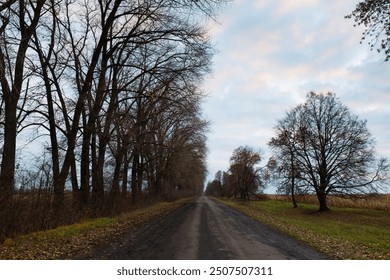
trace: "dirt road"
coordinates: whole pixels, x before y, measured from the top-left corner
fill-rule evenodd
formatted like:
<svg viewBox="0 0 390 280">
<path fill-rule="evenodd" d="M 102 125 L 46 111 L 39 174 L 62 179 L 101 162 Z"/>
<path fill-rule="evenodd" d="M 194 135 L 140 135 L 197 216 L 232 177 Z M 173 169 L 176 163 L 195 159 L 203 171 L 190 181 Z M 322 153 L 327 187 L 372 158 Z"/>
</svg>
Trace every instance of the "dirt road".
<svg viewBox="0 0 390 280">
<path fill-rule="evenodd" d="M 120 239 L 95 249 L 89 256 L 83 258 L 92 259 L 204 259 L 259 259 L 272 260 L 295 259 L 326 259 L 327 257 L 302 244 L 295 240 L 228 207 L 203 196 L 199 198 L 193 203 L 187 204 L 165 216 L 151 222 L 136 230 L 123 235 Z"/>
</svg>

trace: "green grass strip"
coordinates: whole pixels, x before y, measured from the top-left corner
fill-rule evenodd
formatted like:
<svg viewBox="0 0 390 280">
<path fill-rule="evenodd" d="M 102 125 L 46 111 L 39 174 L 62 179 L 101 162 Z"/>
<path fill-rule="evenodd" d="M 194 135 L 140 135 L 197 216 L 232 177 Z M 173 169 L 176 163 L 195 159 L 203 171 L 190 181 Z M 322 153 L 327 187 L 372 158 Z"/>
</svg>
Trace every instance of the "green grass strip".
<svg viewBox="0 0 390 280">
<path fill-rule="evenodd" d="M 331 211 L 322 213 L 318 212 L 318 205 L 300 204 L 298 208 L 293 209 L 291 203 L 287 202 L 271 200 L 261 201 L 254 201 L 245 203 L 229 200 L 219 200 L 222 202 L 246 214 L 251 217 L 274 227 L 286 233 L 324 253 L 334 259 L 390 259 L 390 216 L 388 211 L 382 211 L 370 209 L 341 208 L 333 207 Z"/>
</svg>

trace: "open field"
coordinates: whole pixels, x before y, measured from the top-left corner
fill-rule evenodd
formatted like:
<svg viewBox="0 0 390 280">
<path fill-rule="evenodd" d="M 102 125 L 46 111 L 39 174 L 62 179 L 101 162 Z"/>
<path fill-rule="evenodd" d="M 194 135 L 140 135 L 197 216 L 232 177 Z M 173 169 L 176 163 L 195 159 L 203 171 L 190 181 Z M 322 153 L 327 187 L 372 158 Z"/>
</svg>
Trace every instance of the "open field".
<svg viewBox="0 0 390 280">
<path fill-rule="evenodd" d="M 332 207 L 355 208 L 369 209 L 380 210 L 390 210 L 390 194 L 373 194 L 371 195 L 365 195 L 349 197 L 342 198 L 342 197 L 328 195 L 327 200 L 328 205 L 331 209 Z M 297 195 L 296 199 L 298 203 L 312 204 L 317 205 L 318 201 L 315 195 Z M 265 198 L 269 198 L 273 200 L 287 201 L 291 201 L 291 197 L 286 195 L 266 195 Z"/>
<path fill-rule="evenodd" d="M 376 209 L 364 208 L 362 204 L 358 205 L 355 204 L 355 208 L 345 207 L 341 207 L 332 206 L 331 211 L 323 213 L 318 212 L 318 206 L 313 204 L 299 203 L 299 207 L 294 210 L 290 202 L 284 201 L 280 196 L 278 200 L 272 199 L 262 201 L 240 202 L 229 200 L 219 200 L 224 203 L 242 212 L 255 219 L 266 223 L 308 244 L 335 259 L 390 259 L 390 212 L 386 210 L 375 210 L 378 209 L 388 209 L 384 202 L 377 205 Z M 385 201 L 388 201 L 388 195 L 381 198 L 386 197 Z"/>
</svg>

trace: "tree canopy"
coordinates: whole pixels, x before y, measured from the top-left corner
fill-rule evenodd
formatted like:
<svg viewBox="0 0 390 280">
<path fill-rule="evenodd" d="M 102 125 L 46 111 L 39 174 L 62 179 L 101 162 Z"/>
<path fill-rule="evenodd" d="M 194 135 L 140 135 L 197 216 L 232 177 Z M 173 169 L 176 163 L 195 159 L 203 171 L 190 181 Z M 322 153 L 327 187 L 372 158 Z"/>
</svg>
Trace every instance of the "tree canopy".
<svg viewBox="0 0 390 280">
<path fill-rule="evenodd" d="M 241 146 L 233 151 L 232 157 L 230 159 L 230 164 L 229 173 L 231 177 L 230 180 L 235 197 L 239 193 L 241 200 L 249 200 L 249 195 L 258 191 L 258 190 L 262 185 L 260 173 L 261 170 L 257 167 L 257 164 L 260 163 L 261 159 L 260 153 L 253 150 L 253 148 L 246 146 L 245 147 Z"/>
<path fill-rule="evenodd" d="M 379 52 L 383 51 L 385 54 L 385 61 L 389 61 L 390 57 L 390 0 L 366 0 L 357 4 L 355 10 L 353 10 L 351 14 L 347 15 L 346 18 L 354 18 L 355 22 L 355 26 L 364 25 L 366 29 L 365 30 L 362 35 L 361 42 L 364 40 L 368 40 L 372 51 L 377 45 L 377 51 Z"/>
</svg>

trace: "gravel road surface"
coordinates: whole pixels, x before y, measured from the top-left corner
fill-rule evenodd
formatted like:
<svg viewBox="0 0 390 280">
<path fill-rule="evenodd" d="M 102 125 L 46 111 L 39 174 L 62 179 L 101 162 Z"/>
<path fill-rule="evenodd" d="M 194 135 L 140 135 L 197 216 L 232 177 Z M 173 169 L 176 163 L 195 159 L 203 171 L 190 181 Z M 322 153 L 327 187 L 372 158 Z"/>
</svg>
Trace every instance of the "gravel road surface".
<svg viewBox="0 0 390 280">
<path fill-rule="evenodd" d="M 318 253 L 311 248 L 282 233 L 270 227 L 253 220 L 247 216 L 225 205 L 216 202 L 208 197 L 202 196 L 192 203 L 187 204 L 177 209 L 165 216 L 150 222 L 138 229 L 124 234 L 117 240 L 113 240 L 110 244 L 106 244 L 96 247 L 89 256 L 84 256 L 85 259 L 136 259 L 140 260 L 144 259 L 153 260 L 159 259 L 178 260 L 206 259 L 221 260 L 229 259 L 244 260 L 254 259 L 258 260 L 313 259 L 328 259 L 325 255 Z"/>
</svg>

